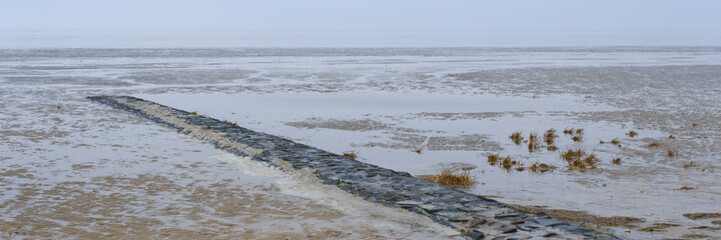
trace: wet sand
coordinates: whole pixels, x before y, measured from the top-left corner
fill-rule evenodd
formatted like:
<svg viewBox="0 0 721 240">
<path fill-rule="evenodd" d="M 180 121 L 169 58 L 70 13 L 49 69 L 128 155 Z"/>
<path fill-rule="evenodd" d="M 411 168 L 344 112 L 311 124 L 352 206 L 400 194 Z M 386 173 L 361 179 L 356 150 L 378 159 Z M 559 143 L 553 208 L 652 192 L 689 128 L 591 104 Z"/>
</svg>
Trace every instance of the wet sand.
<svg viewBox="0 0 721 240">
<path fill-rule="evenodd" d="M 0 239 L 48 238 L 221 239 L 309 239 L 447 238 L 452 231 L 410 214 L 406 215 L 371 214 L 367 211 L 381 206 L 358 204 L 363 210 L 348 205 L 361 201 L 343 196 L 329 196 L 313 190 L 306 181 L 281 174 L 266 166 L 236 166 L 237 158 L 192 139 L 185 139 L 175 132 L 156 125 L 146 120 L 84 100 L 75 92 L 84 87 L 40 88 L 19 86 L 0 87 L 2 110 L 0 158 Z"/>
</svg>

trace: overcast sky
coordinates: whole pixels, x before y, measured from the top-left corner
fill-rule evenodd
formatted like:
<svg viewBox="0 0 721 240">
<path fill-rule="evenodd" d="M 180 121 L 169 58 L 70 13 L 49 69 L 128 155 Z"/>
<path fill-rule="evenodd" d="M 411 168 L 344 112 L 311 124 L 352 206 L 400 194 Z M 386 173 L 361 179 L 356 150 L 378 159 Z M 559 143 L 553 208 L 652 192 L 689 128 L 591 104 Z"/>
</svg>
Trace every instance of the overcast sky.
<svg viewBox="0 0 721 240">
<path fill-rule="evenodd" d="M 721 31 L 721 0 L 519 0 L 478 1 L 450 0 L 375 0 L 353 1 L 329 0 L 269 0 L 249 1 L 215 0 L 49 0 L 0 0 L 0 29 L 119 29 L 224 30 L 297 30 L 398 31 Z"/>
</svg>

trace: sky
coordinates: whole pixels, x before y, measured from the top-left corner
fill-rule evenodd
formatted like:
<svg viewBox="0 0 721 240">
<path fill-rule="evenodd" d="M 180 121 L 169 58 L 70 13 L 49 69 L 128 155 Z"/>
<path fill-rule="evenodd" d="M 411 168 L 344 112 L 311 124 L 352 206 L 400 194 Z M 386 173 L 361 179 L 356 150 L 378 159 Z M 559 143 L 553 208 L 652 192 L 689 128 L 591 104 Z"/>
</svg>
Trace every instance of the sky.
<svg viewBox="0 0 721 240">
<path fill-rule="evenodd" d="M 510 0 L 485 1 L 455 0 L 375 0 L 353 1 L 331 0 L 264 0 L 260 1 L 204 0 L 191 1 L 187 0 L 0 0 L 0 29 L 7 30 L 180 30 L 270 30 L 293 31 L 721 31 L 721 1 L 717 0 Z"/>
</svg>

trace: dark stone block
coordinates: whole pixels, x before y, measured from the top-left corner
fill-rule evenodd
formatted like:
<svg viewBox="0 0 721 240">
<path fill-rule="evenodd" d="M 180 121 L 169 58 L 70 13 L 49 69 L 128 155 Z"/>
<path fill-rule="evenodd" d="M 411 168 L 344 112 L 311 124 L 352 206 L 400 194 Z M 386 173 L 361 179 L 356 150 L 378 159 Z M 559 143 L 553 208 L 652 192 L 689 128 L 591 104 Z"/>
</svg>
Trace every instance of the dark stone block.
<svg viewBox="0 0 721 240">
<path fill-rule="evenodd" d="M 504 214 L 497 214 L 496 213 L 495 218 L 499 219 L 508 218 L 518 217 L 521 215 L 517 213 L 506 213 Z"/>
<path fill-rule="evenodd" d="M 475 230 L 474 230 L 469 233 L 468 233 L 463 236 L 467 239 L 476 240 L 483 239 L 485 238 L 485 234 L 482 232 Z"/>
<path fill-rule="evenodd" d="M 505 234 L 512 233 L 513 233 L 517 232 L 517 228 L 513 226 L 507 226 L 509 227 L 505 227 L 501 229 L 501 232 Z"/>
</svg>

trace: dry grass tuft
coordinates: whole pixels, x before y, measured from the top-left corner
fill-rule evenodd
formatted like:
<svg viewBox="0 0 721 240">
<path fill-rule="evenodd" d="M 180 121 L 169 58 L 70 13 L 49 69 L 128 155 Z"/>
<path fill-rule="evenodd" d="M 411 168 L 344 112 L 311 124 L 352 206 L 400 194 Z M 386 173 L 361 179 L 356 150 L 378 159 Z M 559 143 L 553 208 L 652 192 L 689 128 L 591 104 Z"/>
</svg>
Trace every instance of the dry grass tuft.
<svg viewBox="0 0 721 240">
<path fill-rule="evenodd" d="M 651 148 L 658 147 L 659 147 L 662 145 L 658 142 L 652 142 L 650 143 L 645 147 Z"/>
<path fill-rule="evenodd" d="M 537 133 L 530 133 L 529 136 L 528 144 L 528 148 L 529 152 L 533 152 L 531 151 L 535 150 L 539 149 L 540 145 L 540 140 Z"/>
<path fill-rule="evenodd" d="M 554 144 L 555 138 L 559 137 L 558 136 L 555 129 L 548 129 L 544 134 L 544 142 L 549 146 L 555 145 Z"/>
<path fill-rule="evenodd" d="M 516 145 L 520 145 L 522 143 L 523 139 L 523 138 L 520 132 L 513 132 L 509 137 Z"/>
<path fill-rule="evenodd" d="M 237 126 L 237 122 L 229 122 L 231 121 L 224 120 L 223 122 L 230 125 Z"/>
<path fill-rule="evenodd" d="M 529 166 L 528 168 L 531 172 L 538 173 L 544 173 L 556 169 L 556 167 L 552 165 L 543 163 L 540 163 L 536 162 Z"/>
<path fill-rule="evenodd" d="M 352 159 L 356 159 L 357 158 L 357 154 L 354 152 L 343 152 L 342 156 L 343 155 L 344 156 Z"/>
<path fill-rule="evenodd" d="M 569 170 L 578 170 L 583 172 L 588 169 L 595 169 L 597 164 L 600 160 L 596 156 L 592 154 L 589 155 L 584 158 L 585 154 L 584 150 L 577 149 L 579 150 L 569 150 L 565 152 L 561 153 L 561 158 L 567 161 Z"/>
<path fill-rule="evenodd" d="M 571 139 L 575 142 L 579 142 L 583 140 L 583 129 L 580 128 L 576 129 L 572 128 L 568 129 L 568 128 L 563 130 L 563 133 L 567 135 L 571 135 Z"/>
<path fill-rule="evenodd" d="M 610 161 L 614 164 L 618 164 L 617 165 L 621 163 L 621 158 L 614 158 Z"/>
<path fill-rule="evenodd" d="M 488 162 L 491 166 L 495 166 L 499 161 L 502 158 L 497 154 L 492 154 L 487 156 Z"/>
<path fill-rule="evenodd" d="M 462 188 L 467 188 L 476 183 L 476 178 L 469 176 L 468 172 L 464 172 L 460 174 L 454 174 L 448 170 L 443 170 L 440 174 L 424 177 L 422 178 L 425 180 L 444 185 L 453 187 Z"/>
<path fill-rule="evenodd" d="M 497 165 L 502 168 L 509 172 L 514 169 L 518 171 L 524 171 L 525 169 L 524 165 L 521 163 L 515 160 L 511 157 L 510 156 L 502 157 L 497 154 L 490 154 L 492 155 L 488 155 L 488 163 L 493 166 Z"/>
<path fill-rule="evenodd" d="M 514 165 L 516 165 L 518 162 L 514 160 L 509 156 L 508 156 L 504 158 L 503 158 L 501 162 L 501 167 L 507 171 L 510 171 Z"/>
<path fill-rule="evenodd" d="M 571 162 L 574 160 L 580 160 L 580 159 L 585 153 L 582 149 L 573 150 L 572 149 L 561 153 L 561 158 L 567 161 L 567 162 Z"/>
<path fill-rule="evenodd" d="M 677 151 L 672 150 L 668 149 L 667 152 L 667 156 L 670 157 L 674 157 L 678 155 Z"/>
<path fill-rule="evenodd" d="M 633 138 L 634 137 L 637 135 L 638 135 L 638 133 L 634 131 L 630 131 L 626 133 L 626 135 Z"/>
<path fill-rule="evenodd" d="M 420 155 L 422 152 L 422 147 L 415 149 L 412 151 Z"/>
<path fill-rule="evenodd" d="M 589 167 L 589 168 L 594 169 L 596 168 L 595 164 L 601 161 L 593 154 L 591 154 L 589 155 L 583 159 L 583 163 Z"/>
</svg>

